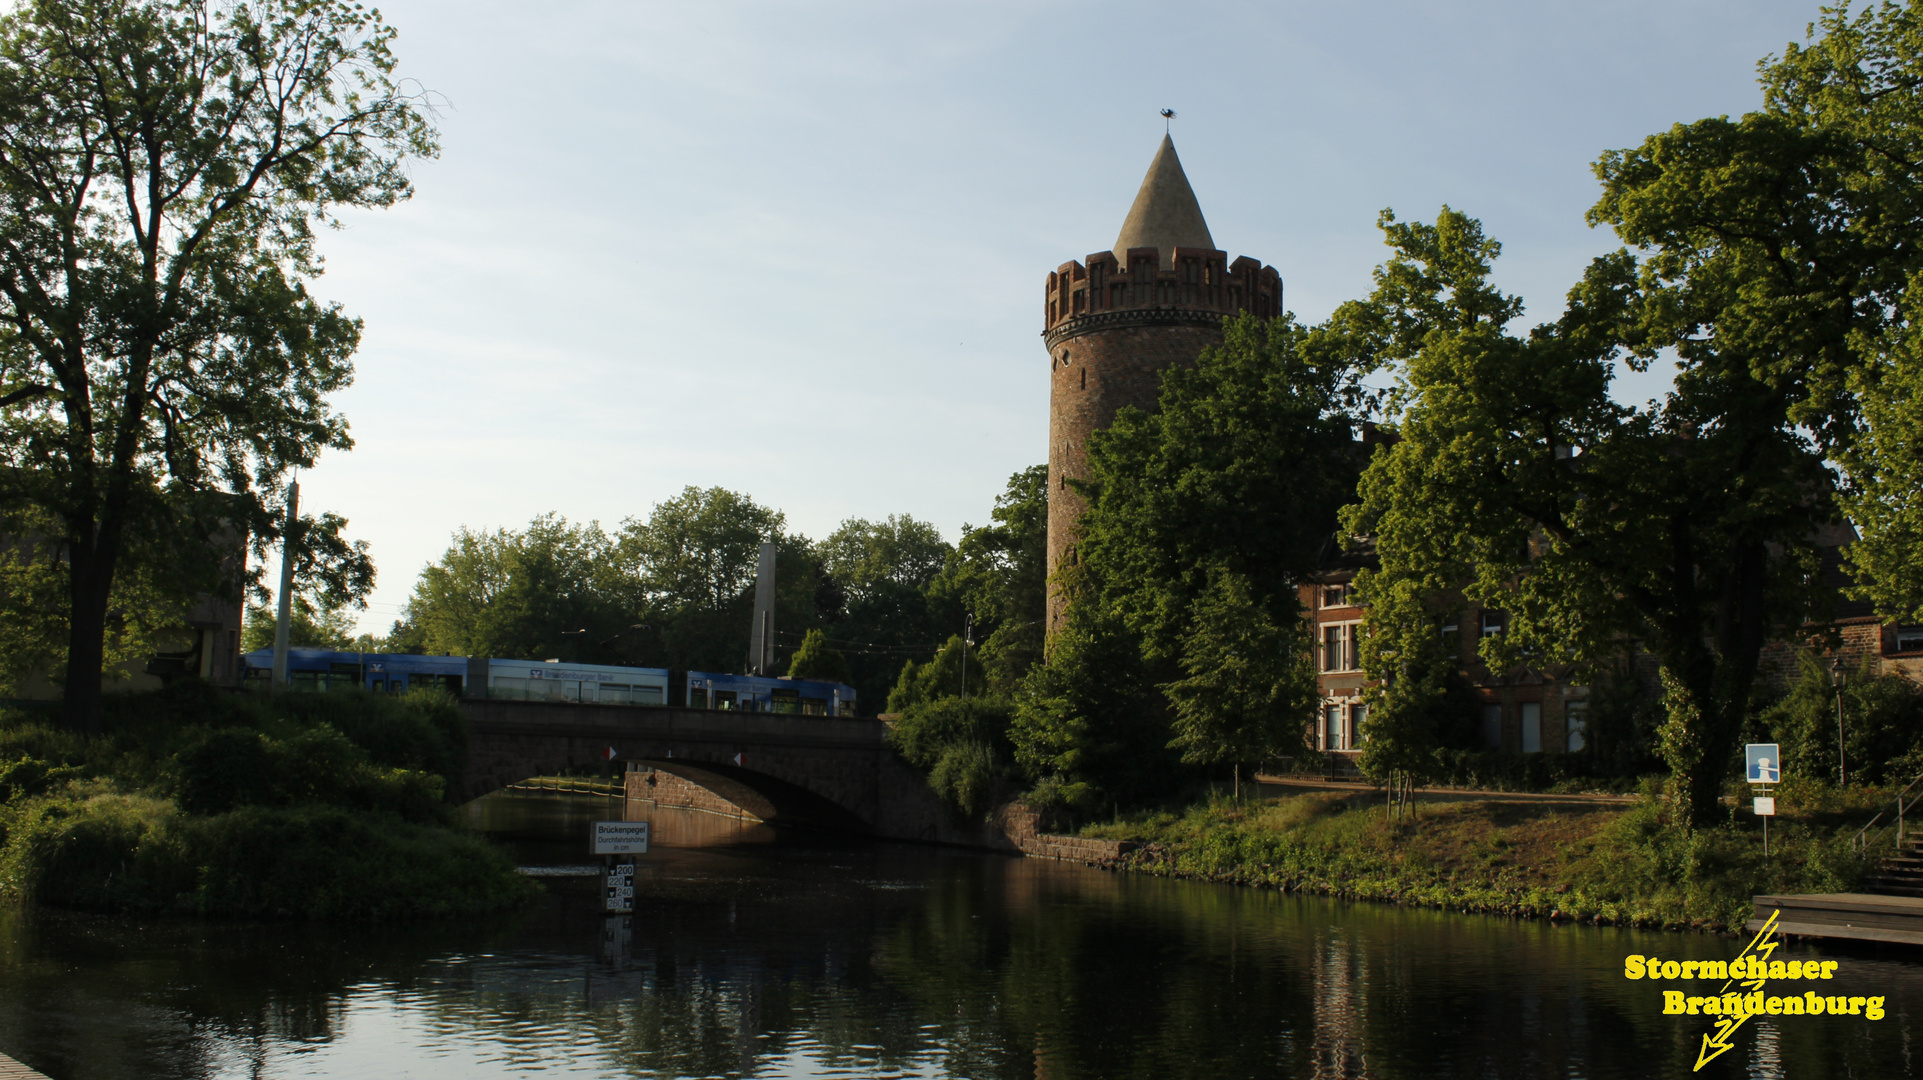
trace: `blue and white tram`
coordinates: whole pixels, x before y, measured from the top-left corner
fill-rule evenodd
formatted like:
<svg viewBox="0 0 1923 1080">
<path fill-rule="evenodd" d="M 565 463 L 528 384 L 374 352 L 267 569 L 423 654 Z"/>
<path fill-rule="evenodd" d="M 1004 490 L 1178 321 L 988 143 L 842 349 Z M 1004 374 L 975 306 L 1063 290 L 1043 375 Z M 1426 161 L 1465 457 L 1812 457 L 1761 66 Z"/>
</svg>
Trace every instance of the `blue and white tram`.
<svg viewBox="0 0 1923 1080">
<path fill-rule="evenodd" d="M 668 703 L 669 669 L 488 659 L 485 696 L 492 699 L 532 700 L 645 705 L 664 705 Z"/>
<path fill-rule="evenodd" d="M 289 681 L 293 688 L 319 691 L 336 690 L 357 686 L 380 692 L 398 692 L 425 687 L 443 689 L 459 697 L 463 693 L 470 666 L 466 657 L 366 653 L 299 647 L 289 649 Z M 244 683 L 265 686 L 271 681 L 274 657 L 271 647 L 244 654 Z"/>
<path fill-rule="evenodd" d="M 690 708 L 821 716 L 857 716 L 857 691 L 850 685 L 825 681 L 635 667 L 469 657 L 363 653 L 314 648 L 289 649 L 289 675 L 292 688 L 327 692 L 358 686 L 376 692 L 398 693 L 425 687 L 442 689 L 458 697 L 634 705 L 673 705 Z M 272 677 L 273 649 L 244 653 L 246 684 L 265 688 Z"/>
<path fill-rule="evenodd" d="M 690 708 L 724 709 L 822 716 L 856 716 L 856 690 L 847 684 L 814 680 L 725 674 L 690 670 L 686 674 L 685 697 L 678 702 Z"/>
</svg>

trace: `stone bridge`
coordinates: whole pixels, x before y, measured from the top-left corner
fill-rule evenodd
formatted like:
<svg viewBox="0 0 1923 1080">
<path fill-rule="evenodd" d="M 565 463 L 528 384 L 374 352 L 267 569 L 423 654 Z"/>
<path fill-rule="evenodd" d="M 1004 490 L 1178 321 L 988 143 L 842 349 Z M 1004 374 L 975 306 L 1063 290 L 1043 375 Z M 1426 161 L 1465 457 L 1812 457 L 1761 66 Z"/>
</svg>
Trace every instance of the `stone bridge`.
<svg viewBox="0 0 1923 1080">
<path fill-rule="evenodd" d="M 873 719 L 555 702 L 466 699 L 459 702 L 470 726 L 467 765 L 458 799 L 463 802 L 534 776 L 601 764 L 611 746 L 618 762 L 639 763 L 679 776 L 769 822 L 864 832 L 890 838 L 997 846 L 998 836 L 973 823 L 958 822 L 930 790 L 921 774 L 897 757 L 885 740 L 885 724 Z"/>
</svg>

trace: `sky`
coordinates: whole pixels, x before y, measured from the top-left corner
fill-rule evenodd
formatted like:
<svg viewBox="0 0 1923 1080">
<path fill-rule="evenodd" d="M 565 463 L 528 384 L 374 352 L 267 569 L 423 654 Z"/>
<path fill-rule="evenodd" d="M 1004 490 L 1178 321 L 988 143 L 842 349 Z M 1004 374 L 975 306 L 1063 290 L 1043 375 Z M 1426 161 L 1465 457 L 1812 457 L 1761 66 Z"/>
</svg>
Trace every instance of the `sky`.
<svg viewBox="0 0 1923 1080">
<path fill-rule="evenodd" d="M 335 398 L 357 442 L 301 476 L 303 510 L 343 514 L 380 569 L 361 628 L 383 633 L 457 528 L 518 528 L 544 512 L 615 527 L 690 486 L 730 488 L 786 513 L 789 530 L 820 538 L 846 519 L 911 514 L 956 539 L 963 523 L 982 524 L 1011 474 L 1046 459 L 1047 356 L 1040 339 L 1046 273 L 1112 244 L 1174 108 L 1173 138 L 1218 246 L 1277 267 L 1290 311 L 1310 323 L 1366 291 L 1383 256 L 1377 214 L 1430 221 L 1442 204 L 1478 217 L 1504 247 L 1495 280 L 1526 299 L 1528 323 L 1552 318 L 1587 260 L 1618 245 L 1583 219 L 1598 193 L 1593 160 L 1674 123 L 1757 108 L 1756 62 L 1804 36 L 1814 0 L 1398 0 L 1370 3 L 967 2 L 609 3 L 403 0 L 382 4 L 404 76 L 439 100 L 440 157 L 410 164 L 416 195 L 395 209 L 350 213 L 321 243 L 328 271 L 312 289 L 365 321 L 355 384 Z M 1623 383 L 1617 396 L 1639 401 L 1661 391 L 1660 374 Z"/>
</svg>

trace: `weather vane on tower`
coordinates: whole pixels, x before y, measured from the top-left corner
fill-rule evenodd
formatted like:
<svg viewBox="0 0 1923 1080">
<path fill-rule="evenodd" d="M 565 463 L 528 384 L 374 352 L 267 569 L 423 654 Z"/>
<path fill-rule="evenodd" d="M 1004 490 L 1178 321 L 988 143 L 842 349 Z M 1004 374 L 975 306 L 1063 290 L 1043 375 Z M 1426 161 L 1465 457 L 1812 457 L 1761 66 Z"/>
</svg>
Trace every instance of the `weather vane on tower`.
<svg viewBox="0 0 1923 1080">
<path fill-rule="evenodd" d="M 1174 110 L 1167 108 L 1162 108 L 1159 113 L 1165 120 L 1165 135 L 1170 134 L 1170 123 L 1177 115 Z"/>
</svg>

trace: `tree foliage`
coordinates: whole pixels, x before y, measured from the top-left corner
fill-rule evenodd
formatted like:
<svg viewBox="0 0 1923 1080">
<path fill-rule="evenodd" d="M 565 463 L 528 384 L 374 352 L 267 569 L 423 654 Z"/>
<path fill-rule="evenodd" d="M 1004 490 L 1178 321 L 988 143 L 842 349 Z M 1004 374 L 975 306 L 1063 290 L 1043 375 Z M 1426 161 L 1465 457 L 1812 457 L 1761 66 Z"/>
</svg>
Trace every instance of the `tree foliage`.
<svg viewBox="0 0 1923 1080">
<path fill-rule="evenodd" d="M 1844 673 L 1840 681 L 1817 658 L 1804 654 L 1787 693 L 1758 718 L 1769 737 L 1780 743 L 1785 776 L 1826 781 L 1838 779 L 1838 729 L 1843 737 L 1844 761 L 1852 784 L 1908 783 L 1923 766 L 1923 696 L 1915 682 L 1896 674 L 1876 675 L 1867 663 Z"/>
<path fill-rule="evenodd" d="M 1673 312 L 1699 282 L 1670 280 L 1624 251 L 1594 261 L 1561 320 L 1518 337 L 1506 329 L 1521 305 L 1488 284 L 1489 265 L 1500 250 L 1475 221 L 1446 208 L 1434 225 L 1382 222 L 1395 254 L 1364 309 L 1383 330 L 1380 356 L 1397 364 L 1395 415 L 1400 442 L 1375 456 L 1345 523 L 1350 534 L 1371 536 L 1381 569 L 1357 577 L 1370 608 L 1363 662 L 1375 679 L 1398 680 L 1458 588 L 1484 607 L 1507 612 L 1503 633 L 1482 639 L 1483 658 L 1499 673 L 1519 663 L 1589 665 L 1633 639 L 1661 663 L 1670 706 L 1662 747 L 1690 816 L 1699 823 L 1714 816 L 1723 778 L 1744 720 L 1764 643 L 1812 612 L 1817 530 L 1833 515 L 1821 455 L 1792 418 L 1794 380 L 1763 376 L 1763 360 L 1792 367 L 1765 342 L 1730 333 L 1720 347 L 1684 338 Z M 1663 346 L 1677 348 L 1681 366 L 1673 394 L 1638 410 L 1616 405 L 1606 393 L 1618 355 L 1645 358 Z M 1626 179 L 1604 201 L 1623 206 L 1633 184 Z"/>
<path fill-rule="evenodd" d="M 622 614 L 611 604 L 607 569 L 613 543 L 597 523 L 576 526 L 553 514 L 535 518 L 523 532 L 502 529 L 487 533 L 461 528 L 440 561 L 423 569 L 409 600 L 404 620 L 411 625 L 420 653 L 593 662 L 609 654 L 596 652 L 596 645 L 617 628 Z M 406 627 L 389 636 L 398 643 L 411 635 Z"/>
<path fill-rule="evenodd" d="M 1297 593 L 1331 540 L 1337 508 L 1352 489 L 1360 458 L 1349 418 L 1362 403 L 1341 327 L 1304 328 L 1287 316 L 1264 322 L 1247 316 L 1226 323 L 1224 344 L 1204 351 L 1195 365 L 1165 373 L 1157 412 L 1123 409 L 1109 428 L 1091 437 L 1079 560 L 1058 582 L 1072 597 L 1069 622 L 1052 643 L 1047 665 L 1032 672 L 1020 698 L 1016 744 L 1025 764 L 1106 798 L 1130 799 L 1180 780 L 1171 741 L 1192 761 L 1249 764 L 1300 742 L 1284 731 L 1305 728 L 1312 716 L 1315 681 L 1304 660 L 1310 647 Z"/>
<path fill-rule="evenodd" d="M 1246 578 L 1218 569 L 1192 607 L 1190 626 L 1183 640 L 1179 665 L 1184 676 L 1163 686 L 1174 711 L 1172 744 L 1189 763 L 1230 764 L 1235 768 L 1238 796 L 1241 766 L 1303 750 L 1307 719 L 1314 716 L 1317 703 L 1316 684 L 1295 612 L 1287 612 L 1279 624 L 1269 605 L 1257 603 Z"/>
<path fill-rule="evenodd" d="M 982 669 L 986 693 L 1010 696 L 1028 671 L 1042 660 L 1046 601 L 1046 554 L 1048 499 L 1047 465 L 1036 465 L 1012 475 L 991 512 L 992 525 L 963 527 L 962 536 L 938 577 L 928 585 L 933 609 L 952 620 L 963 614 L 973 614 L 977 647 L 974 654 Z"/>
<path fill-rule="evenodd" d="M 792 658 L 787 674 L 791 678 L 846 683 L 851 679 L 850 667 L 845 656 L 830 646 L 821 630 L 815 629 L 807 632 Z"/>
<path fill-rule="evenodd" d="M 349 446 L 345 421 L 324 400 L 350 380 L 360 324 L 306 292 L 321 269 L 312 229 L 343 207 L 388 206 L 411 193 L 403 161 L 437 150 L 425 103 L 398 86 L 390 30 L 369 10 L 341 1 L 29 0 L 0 17 L 0 317 L 0 501 L 35 508 L 56 522 L 67 565 L 68 631 L 65 708 L 71 724 L 94 726 L 116 577 L 130 560 L 163 569 L 156 582 L 178 595 L 238 588 L 205 553 L 209 540 L 235 527 L 247 530 L 260 550 L 279 533 L 273 505 L 287 470 L 310 466 L 321 449 Z M 372 572 L 363 550 L 346 546 L 347 563 L 325 567 L 343 586 L 365 589 Z"/>
<path fill-rule="evenodd" d="M 864 693 L 879 697 L 894 676 L 904 656 L 929 656 L 958 625 L 943 618 L 949 614 L 931 599 L 930 587 L 954 551 L 933 525 L 906 515 L 891 515 L 876 522 L 854 517 L 846 520 L 815 547 L 822 574 L 818 613 L 828 624 L 837 643 L 845 645 L 850 655 L 850 680 Z"/>
</svg>

